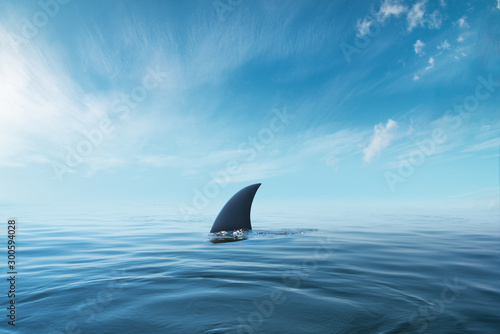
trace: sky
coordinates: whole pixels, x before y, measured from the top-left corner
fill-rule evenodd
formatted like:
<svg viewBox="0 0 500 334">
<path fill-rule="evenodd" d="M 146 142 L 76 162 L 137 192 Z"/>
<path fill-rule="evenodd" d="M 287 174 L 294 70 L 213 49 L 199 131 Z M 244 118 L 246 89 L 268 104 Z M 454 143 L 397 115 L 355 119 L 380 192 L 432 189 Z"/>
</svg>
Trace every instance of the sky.
<svg viewBox="0 0 500 334">
<path fill-rule="evenodd" d="M 500 1 L 405 0 L 347 1 L 259 1 L 237 0 L 194 1 L 93 1 L 64 0 L 16 1 L 0 0 L 0 205 L 95 203 L 155 203 L 172 205 L 185 215 L 217 209 L 237 190 L 252 183 L 263 183 L 257 195 L 261 204 L 297 206 L 306 203 L 328 207 L 476 208 L 499 211 L 500 80 Z"/>
</svg>

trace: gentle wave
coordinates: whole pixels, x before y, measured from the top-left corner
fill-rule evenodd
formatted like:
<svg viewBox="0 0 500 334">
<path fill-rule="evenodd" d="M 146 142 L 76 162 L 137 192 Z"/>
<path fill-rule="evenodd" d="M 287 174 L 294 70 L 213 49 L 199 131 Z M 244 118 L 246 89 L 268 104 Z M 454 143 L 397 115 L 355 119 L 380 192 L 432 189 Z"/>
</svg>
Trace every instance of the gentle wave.
<svg viewBox="0 0 500 334">
<path fill-rule="evenodd" d="M 301 222 L 282 218 L 277 229 L 265 229 L 266 219 L 256 222 L 257 230 L 208 235 L 210 221 L 183 221 L 169 212 L 150 216 L 106 214 L 76 215 L 25 214 L 20 218 L 18 279 L 19 289 L 17 331 L 21 333 L 67 333 L 79 330 L 83 333 L 259 333 L 496 333 L 500 323 L 496 313 L 500 300 L 498 223 L 494 220 L 453 217 L 396 215 L 340 218 L 331 219 L 327 216 L 304 225 L 313 228 L 294 228 Z"/>
</svg>

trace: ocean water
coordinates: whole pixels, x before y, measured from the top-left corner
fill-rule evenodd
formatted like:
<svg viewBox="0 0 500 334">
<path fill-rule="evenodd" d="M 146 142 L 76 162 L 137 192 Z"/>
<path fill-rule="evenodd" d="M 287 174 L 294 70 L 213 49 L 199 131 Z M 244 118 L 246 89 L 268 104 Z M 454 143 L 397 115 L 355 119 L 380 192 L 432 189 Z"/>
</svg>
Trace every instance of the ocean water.
<svg viewBox="0 0 500 334">
<path fill-rule="evenodd" d="M 344 212 L 303 213 L 296 215 L 275 213 L 253 214 L 253 230 L 229 239 L 208 235 L 214 216 L 202 215 L 185 220 L 176 210 L 160 207 L 134 210 L 115 208 L 96 211 L 87 207 L 80 210 L 16 209 L 1 207 L 6 219 L 14 216 L 18 221 L 16 239 L 16 333 L 386 333 L 500 333 L 500 248 L 498 212 L 479 214 L 404 214 Z M 13 332 L 6 316 L 8 282 L 3 280 L 1 333 Z M 6 277 L 7 250 L 2 271 Z"/>
</svg>

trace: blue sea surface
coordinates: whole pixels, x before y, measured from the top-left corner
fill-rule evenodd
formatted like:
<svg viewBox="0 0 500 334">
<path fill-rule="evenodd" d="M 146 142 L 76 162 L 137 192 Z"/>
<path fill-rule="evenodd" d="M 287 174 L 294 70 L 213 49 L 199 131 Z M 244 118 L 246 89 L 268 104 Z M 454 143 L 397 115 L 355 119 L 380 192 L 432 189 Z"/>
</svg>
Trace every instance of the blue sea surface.
<svg viewBox="0 0 500 334">
<path fill-rule="evenodd" d="M 297 215 L 274 213 L 254 215 L 253 231 L 225 238 L 208 235 L 214 216 L 206 215 L 185 219 L 173 208 L 159 206 L 152 208 L 110 208 L 96 211 L 91 208 L 56 210 L 41 207 L 20 209 L 2 207 L 6 232 L 7 218 L 17 218 L 16 333 L 358 333 L 500 333 L 500 247 L 498 211 L 477 214 L 371 213 L 327 211 Z M 14 332 L 6 316 L 8 282 L 3 279 L 1 333 Z M 3 275 L 7 272 L 7 253 L 5 245 Z M 2 240 L 7 244 L 7 232 Z"/>
</svg>

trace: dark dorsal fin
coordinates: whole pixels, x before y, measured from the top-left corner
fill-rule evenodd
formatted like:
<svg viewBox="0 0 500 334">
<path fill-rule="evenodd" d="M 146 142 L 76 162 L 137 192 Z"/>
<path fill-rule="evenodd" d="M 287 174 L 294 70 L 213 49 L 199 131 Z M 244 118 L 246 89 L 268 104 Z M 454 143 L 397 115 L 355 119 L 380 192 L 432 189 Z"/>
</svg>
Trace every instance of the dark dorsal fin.
<svg viewBox="0 0 500 334">
<path fill-rule="evenodd" d="M 245 187 L 234 195 L 224 206 L 216 218 L 211 230 L 210 233 L 214 233 L 222 231 L 230 231 L 242 229 L 251 230 L 250 213 L 252 203 L 256 192 L 261 184 L 259 183 Z"/>
</svg>

